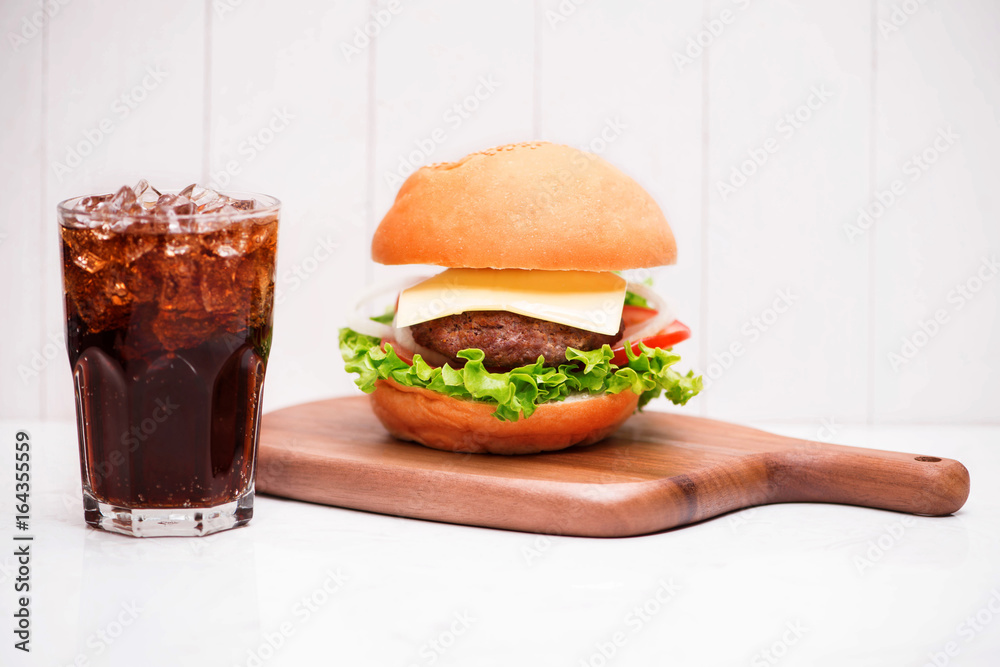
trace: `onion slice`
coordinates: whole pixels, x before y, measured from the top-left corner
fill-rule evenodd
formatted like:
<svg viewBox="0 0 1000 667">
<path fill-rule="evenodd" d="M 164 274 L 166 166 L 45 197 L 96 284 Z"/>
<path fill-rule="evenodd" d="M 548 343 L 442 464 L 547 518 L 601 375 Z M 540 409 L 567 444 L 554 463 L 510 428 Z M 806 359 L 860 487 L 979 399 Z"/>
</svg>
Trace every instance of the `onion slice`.
<svg viewBox="0 0 1000 667">
<path fill-rule="evenodd" d="M 386 281 L 373 285 L 361 292 L 352 307 L 348 316 L 348 326 L 359 333 L 391 343 L 395 342 L 414 354 L 419 354 L 430 366 L 442 366 L 450 361 L 444 355 L 419 345 L 414 340 L 409 327 L 398 328 L 394 326 L 373 321 L 365 311 L 370 302 L 389 294 L 394 299 L 402 291 L 429 278 L 431 276 L 412 276 L 406 278 Z"/>
<path fill-rule="evenodd" d="M 352 306 L 347 318 L 349 327 L 358 333 L 382 339 L 394 337 L 394 330 L 392 326 L 371 320 L 369 315 L 363 312 L 364 306 L 378 297 L 391 293 L 394 297 L 401 291 L 427 279 L 429 276 L 421 276 L 385 281 L 373 285 L 362 291 Z"/>
<path fill-rule="evenodd" d="M 403 327 L 401 328 L 393 328 L 393 338 L 413 353 L 421 355 L 425 362 L 432 366 L 439 367 L 443 366 L 449 362 L 448 358 L 437 352 L 419 345 L 413 339 L 410 327 Z"/>
<path fill-rule="evenodd" d="M 656 315 L 649 319 L 626 328 L 622 336 L 614 345 L 620 344 L 627 340 L 633 343 L 648 337 L 655 335 L 672 323 L 676 318 L 671 307 L 661 296 L 648 286 L 641 283 L 629 281 L 627 290 L 645 299 L 650 307 L 658 311 Z"/>
</svg>

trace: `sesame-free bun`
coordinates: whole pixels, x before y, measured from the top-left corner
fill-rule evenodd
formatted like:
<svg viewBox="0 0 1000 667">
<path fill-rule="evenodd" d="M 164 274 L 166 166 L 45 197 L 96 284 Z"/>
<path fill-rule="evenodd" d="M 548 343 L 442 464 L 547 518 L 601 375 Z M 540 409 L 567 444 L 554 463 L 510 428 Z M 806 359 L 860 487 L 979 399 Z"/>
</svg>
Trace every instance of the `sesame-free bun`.
<svg viewBox="0 0 1000 667">
<path fill-rule="evenodd" d="M 515 422 L 503 422 L 492 415 L 494 408 L 488 404 L 454 398 L 427 389 L 403 386 L 392 380 L 379 380 L 370 398 L 373 412 L 391 434 L 397 438 L 417 442 L 426 446 L 449 451 L 500 454 L 528 454 L 594 443 L 608 436 L 634 413 L 639 396 L 627 389 L 617 394 L 606 394 L 539 405 L 530 418 L 522 418 Z"/>
<path fill-rule="evenodd" d="M 456 162 L 435 164 L 420 168 L 403 183 L 392 206 L 376 230 L 372 245 L 372 259 L 383 264 L 428 264 L 456 268 L 504 268 L 609 271 L 673 264 L 677 259 L 674 236 L 660 208 L 638 183 L 598 156 L 563 145 L 539 142 L 506 145 L 471 154 Z"/>
</svg>

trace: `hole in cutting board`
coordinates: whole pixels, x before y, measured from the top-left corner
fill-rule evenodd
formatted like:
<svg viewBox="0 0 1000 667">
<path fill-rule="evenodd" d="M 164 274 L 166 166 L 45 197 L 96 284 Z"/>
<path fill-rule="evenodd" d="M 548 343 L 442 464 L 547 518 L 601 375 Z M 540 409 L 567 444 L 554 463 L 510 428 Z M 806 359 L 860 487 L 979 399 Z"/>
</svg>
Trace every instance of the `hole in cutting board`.
<svg viewBox="0 0 1000 667">
<path fill-rule="evenodd" d="M 924 456 L 915 457 L 915 461 L 926 462 L 939 462 L 942 460 L 938 457 Z"/>
</svg>

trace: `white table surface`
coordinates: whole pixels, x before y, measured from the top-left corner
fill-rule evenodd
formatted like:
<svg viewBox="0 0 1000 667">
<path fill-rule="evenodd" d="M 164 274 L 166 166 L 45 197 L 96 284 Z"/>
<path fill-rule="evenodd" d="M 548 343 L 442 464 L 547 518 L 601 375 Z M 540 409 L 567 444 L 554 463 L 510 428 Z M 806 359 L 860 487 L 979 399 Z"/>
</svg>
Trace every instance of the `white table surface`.
<svg viewBox="0 0 1000 667">
<path fill-rule="evenodd" d="M 971 470 L 972 490 L 966 506 L 952 518 L 925 518 L 848 506 L 793 504 L 755 508 L 665 533 L 626 539 L 558 538 L 397 518 L 258 496 L 251 525 L 205 538 L 134 539 L 89 529 L 83 523 L 74 426 L 69 423 L 0 423 L 6 460 L 0 466 L 0 541 L 13 545 L 13 443 L 16 430 L 28 429 L 33 442 L 31 654 L 13 649 L 14 569 L 13 546 L 0 548 L 0 665 L 244 666 L 373 665 L 384 666 L 579 665 L 1000 665 L 1000 427 L 836 427 L 831 442 L 957 458 Z M 770 425 L 771 430 L 815 440 L 819 426 Z"/>
</svg>

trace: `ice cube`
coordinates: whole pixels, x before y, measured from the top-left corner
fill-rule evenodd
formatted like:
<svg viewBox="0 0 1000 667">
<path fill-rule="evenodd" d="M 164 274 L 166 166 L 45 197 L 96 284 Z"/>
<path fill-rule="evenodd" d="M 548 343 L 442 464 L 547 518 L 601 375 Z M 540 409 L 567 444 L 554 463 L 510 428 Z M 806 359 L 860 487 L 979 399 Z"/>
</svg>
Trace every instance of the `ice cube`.
<svg viewBox="0 0 1000 667">
<path fill-rule="evenodd" d="M 97 209 L 97 208 L 101 203 L 109 201 L 113 196 L 109 194 L 102 195 L 98 195 L 85 197 L 73 208 L 79 210 L 91 212 Z"/>
<path fill-rule="evenodd" d="M 230 199 L 229 204 L 238 211 L 246 211 L 253 210 L 258 207 L 256 206 L 257 202 L 252 199 L 248 200 Z"/>
<path fill-rule="evenodd" d="M 235 288 L 235 275 L 243 260 L 239 258 L 212 259 L 203 266 L 204 272 L 200 283 L 201 301 L 207 311 L 215 313 L 226 313 L 233 314 L 246 307 L 245 301 L 241 296 L 241 291 Z"/>
<path fill-rule="evenodd" d="M 180 232 L 180 226 L 178 217 L 174 210 L 173 205 L 177 198 L 175 195 L 166 194 L 161 196 L 157 203 L 155 210 L 156 215 L 167 222 L 169 232 L 174 233 Z"/>
<path fill-rule="evenodd" d="M 187 239 L 176 233 L 166 238 L 164 246 L 164 256 L 172 258 L 188 254 L 191 249 L 191 244 Z M 171 232 L 175 231 L 171 227 Z"/>
<path fill-rule="evenodd" d="M 260 247 L 269 244 L 273 244 L 276 231 L 276 227 L 272 224 L 259 224 L 254 226 L 252 234 L 252 241 L 255 247 Z"/>
<path fill-rule="evenodd" d="M 199 212 L 206 213 L 215 211 L 221 208 L 227 204 L 228 198 L 210 189 L 204 189 L 196 188 L 194 192 L 188 197 L 195 203 Z"/>
<path fill-rule="evenodd" d="M 201 232 L 215 232 L 230 227 L 241 213 L 227 204 L 213 211 L 203 213 L 198 219 L 199 224 L 197 229 Z"/>
<path fill-rule="evenodd" d="M 149 184 L 147 180 L 142 179 L 133 187 L 137 202 L 144 211 L 149 211 L 155 207 L 161 195 L 156 189 Z"/>
<path fill-rule="evenodd" d="M 228 258 L 239 257 L 243 255 L 245 251 L 240 248 L 241 244 L 232 242 L 231 240 L 221 240 L 219 242 L 208 244 L 210 250 L 219 257 Z"/>
<path fill-rule="evenodd" d="M 102 239 L 98 237 L 95 229 L 85 229 L 77 228 L 69 229 L 63 228 L 61 232 L 61 237 L 64 244 L 62 252 L 64 259 L 68 258 L 76 265 L 88 273 L 93 274 L 101 270 L 107 263 L 107 259 L 102 256 L 107 251 L 102 246 Z"/>
<path fill-rule="evenodd" d="M 199 206 L 199 213 L 206 214 L 218 214 L 223 208 L 228 208 L 235 212 L 235 210 L 230 206 L 228 198 L 220 197 L 206 204 Z"/>
<path fill-rule="evenodd" d="M 158 304 L 161 310 L 173 310 L 194 311 L 201 309 L 199 284 L 201 273 L 197 258 L 193 257 L 181 257 L 170 260 L 168 255 L 163 258 L 157 258 L 149 267 L 160 276 L 161 284 Z"/>
<path fill-rule="evenodd" d="M 226 258 L 237 257 L 241 255 L 240 251 L 228 244 L 224 243 L 220 243 L 212 247 L 212 249 L 216 255 Z"/>
<path fill-rule="evenodd" d="M 122 238 L 123 248 L 123 255 L 127 264 L 131 265 L 144 255 L 155 247 L 157 240 L 155 235 L 139 233 L 126 235 Z"/>
<path fill-rule="evenodd" d="M 177 195 L 167 193 L 160 196 L 157 200 L 155 204 L 156 208 L 168 208 L 172 207 L 173 203 L 177 198 Z"/>
<path fill-rule="evenodd" d="M 131 296 L 123 276 L 119 273 L 115 272 L 111 277 L 106 288 L 106 295 L 110 298 L 113 305 L 118 306 L 128 305 L 131 301 Z"/>
<path fill-rule="evenodd" d="M 128 217 L 131 215 L 138 215 L 142 213 L 141 207 L 137 204 L 134 204 L 129 210 L 111 219 L 107 224 L 107 228 L 114 232 L 119 233 L 124 232 L 134 224 L 138 222 L 135 218 Z"/>
<path fill-rule="evenodd" d="M 239 215 L 238 211 L 230 206 L 225 206 L 211 221 L 211 227 L 206 227 L 205 231 L 211 232 L 204 235 L 202 242 L 207 249 L 218 256 L 227 258 L 245 255 L 250 247 L 251 234 L 247 225 L 231 224 L 230 220 L 231 216 Z"/>
<path fill-rule="evenodd" d="M 88 226 L 89 236 L 89 240 L 100 244 L 112 238 L 112 234 L 111 223 L 107 221 L 103 221 L 96 224 L 92 224 Z M 97 247 L 98 251 L 103 248 Z"/>
<path fill-rule="evenodd" d="M 73 263 L 89 273 L 93 274 L 101 270 L 107 263 L 105 259 L 87 249 L 82 249 L 73 255 Z"/>
<path fill-rule="evenodd" d="M 231 203 L 227 203 L 218 209 L 217 214 L 224 217 L 232 217 L 240 215 L 240 211 L 231 205 Z"/>
<path fill-rule="evenodd" d="M 178 195 L 176 199 L 171 203 L 170 207 L 177 216 L 189 216 L 197 213 L 197 207 L 194 202 L 190 200 L 187 196 L 182 195 Z"/>
<path fill-rule="evenodd" d="M 136 196 L 134 191 L 128 186 L 122 186 L 116 193 L 108 203 L 108 211 L 113 212 L 128 211 L 136 201 Z"/>
</svg>

